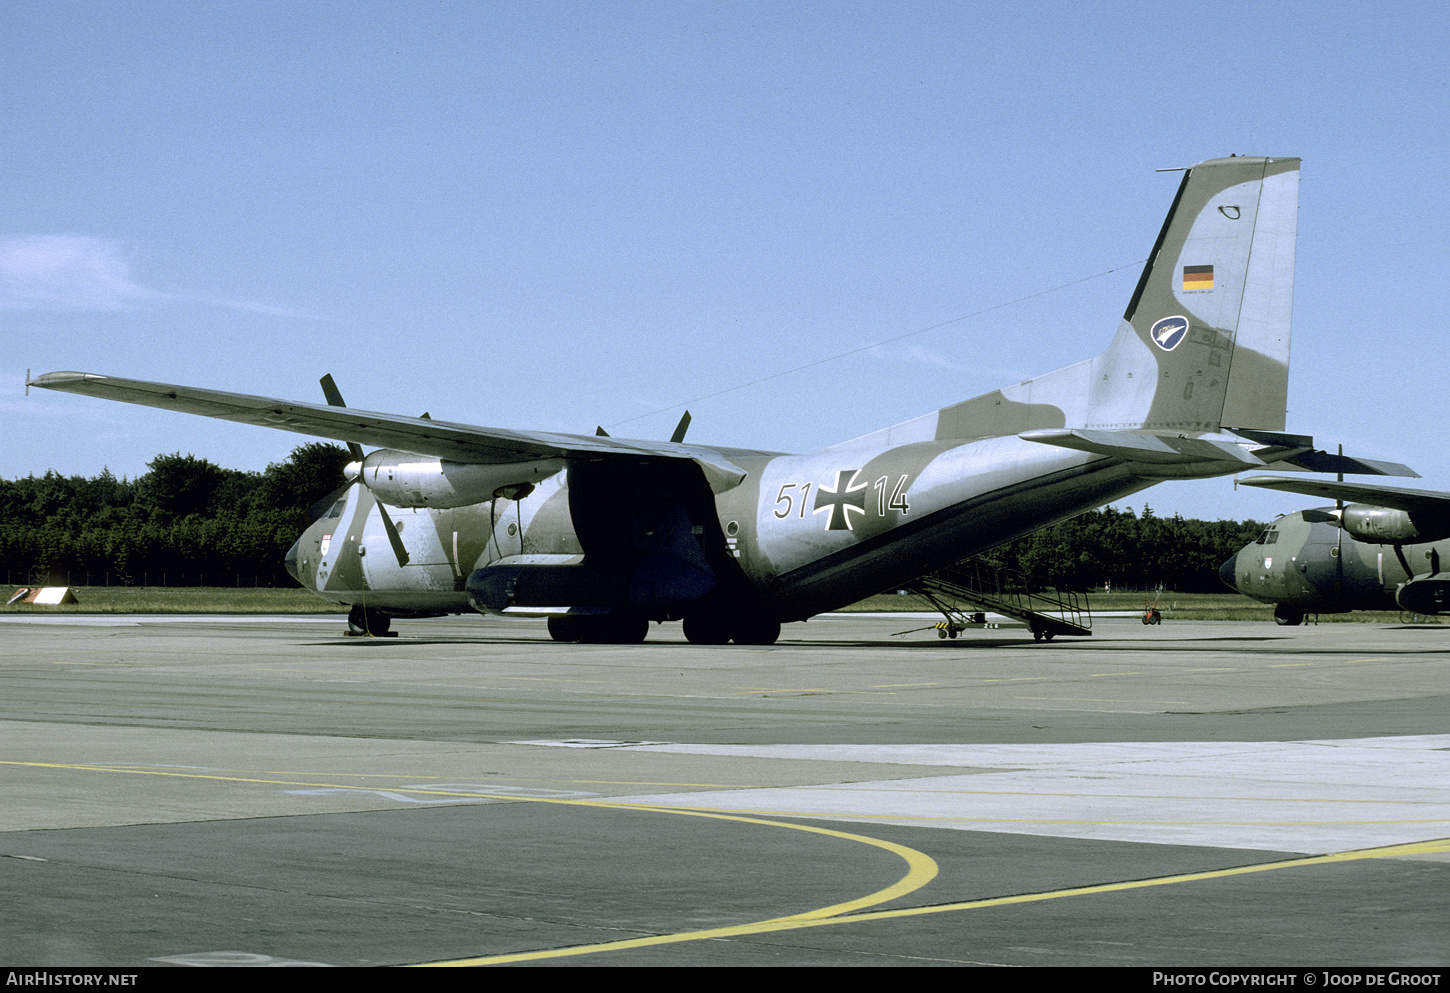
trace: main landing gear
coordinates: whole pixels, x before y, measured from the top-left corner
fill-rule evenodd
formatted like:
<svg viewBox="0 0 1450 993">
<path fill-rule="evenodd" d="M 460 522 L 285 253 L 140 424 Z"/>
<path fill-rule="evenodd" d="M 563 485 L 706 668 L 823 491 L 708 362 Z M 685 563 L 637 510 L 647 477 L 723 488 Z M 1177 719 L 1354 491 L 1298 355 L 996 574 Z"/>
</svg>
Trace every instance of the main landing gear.
<svg viewBox="0 0 1450 993">
<path fill-rule="evenodd" d="M 733 642 L 738 645 L 772 646 L 778 639 L 781 631 L 780 621 L 744 612 L 732 613 L 696 612 L 685 617 L 683 623 L 684 636 L 691 644 L 724 645 Z M 602 644 L 636 644 L 645 641 L 650 623 L 644 616 L 622 614 L 594 615 L 586 614 L 564 614 L 548 618 L 548 631 L 554 641 L 569 643 Z"/>
<path fill-rule="evenodd" d="M 633 615 L 604 615 L 568 614 L 552 616 L 548 620 L 548 631 L 554 641 L 569 643 L 604 644 L 635 644 L 643 642 L 648 634 L 649 622 L 647 618 Z"/>
<path fill-rule="evenodd" d="M 687 615 L 683 621 L 683 630 L 686 638 L 691 644 L 724 645 L 733 642 L 738 645 L 773 645 L 779 638 L 781 627 L 779 620 L 743 613 L 697 613 Z"/>
</svg>

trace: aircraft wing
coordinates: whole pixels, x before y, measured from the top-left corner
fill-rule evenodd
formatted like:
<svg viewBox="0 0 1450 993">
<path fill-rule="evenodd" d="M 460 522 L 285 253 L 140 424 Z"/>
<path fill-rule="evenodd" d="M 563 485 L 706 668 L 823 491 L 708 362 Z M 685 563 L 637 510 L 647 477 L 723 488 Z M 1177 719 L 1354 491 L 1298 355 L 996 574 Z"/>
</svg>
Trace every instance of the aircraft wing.
<svg viewBox="0 0 1450 993">
<path fill-rule="evenodd" d="M 555 458 L 576 462 L 615 459 L 689 459 L 699 464 L 715 493 L 737 486 L 746 474 L 719 450 L 694 445 L 593 436 L 513 431 L 342 407 L 286 401 L 279 399 L 75 372 L 51 372 L 27 381 L 27 385 L 290 431 L 301 434 L 381 448 L 395 449 L 460 462 L 492 465 Z"/>
<path fill-rule="evenodd" d="M 1262 476 L 1239 480 L 1241 484 L 1338 500 L 1363 503 L 1415 513 L 1426 512 L 1445 514 L 1450 513 L 1450 493 L 1420 491 L 1374 484 L 1274 476 Z"/>
</svg>

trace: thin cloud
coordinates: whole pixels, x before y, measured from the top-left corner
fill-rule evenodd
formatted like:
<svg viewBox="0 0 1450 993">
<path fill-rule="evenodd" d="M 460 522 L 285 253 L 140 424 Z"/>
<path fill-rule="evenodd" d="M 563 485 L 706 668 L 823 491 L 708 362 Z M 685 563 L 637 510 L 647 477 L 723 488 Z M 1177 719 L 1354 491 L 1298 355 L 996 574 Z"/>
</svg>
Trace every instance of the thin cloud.
<svg viewBox="0 0 1450 993">
<path fill-rule="evenodd" d="M 42 235 L 0 239 L 0 310 L 125 310 L 149 300 L 164 299 L 168 295 L 142 287 L 133 277 L 130 264 L 117 242 L 102 238 L 66 235 Z"/>
<path fill-rule="evenodd" d="M 270 316 L 308 320 L 323 320 L 322 316 L 313 312 L 295 308 L 279 306 L 260 302 L 231 298 L 217 298 L 194 297 L 187 298 L 201 303 L 224 307 L 230 309 Z"/>
<path fill-rule="evenodd" d="M 949 358 L 941 352 L 918 345 L 910 345 L 902 346 L 893 344 L 889 347 L 885 346 L 875 346 L 863 354 L 875 361 L 887 361 L 904 364 L 933 367 L 954 371 L 967 371 L 967 367 Z"/>
<path fill-rule="evenodd" d="M 65 235 L 37 235 L 0 239 L 0 310 L 95 311 L 126 311 L 147 303 L 193 303 L 273 316 L 297 319 L 320 319 L 318 315 L 304 310 L 245 299 L 162 292 L 142 285 L 134 275 L 123 245 L 117 241 L 100 237 Z"/>
</svg>

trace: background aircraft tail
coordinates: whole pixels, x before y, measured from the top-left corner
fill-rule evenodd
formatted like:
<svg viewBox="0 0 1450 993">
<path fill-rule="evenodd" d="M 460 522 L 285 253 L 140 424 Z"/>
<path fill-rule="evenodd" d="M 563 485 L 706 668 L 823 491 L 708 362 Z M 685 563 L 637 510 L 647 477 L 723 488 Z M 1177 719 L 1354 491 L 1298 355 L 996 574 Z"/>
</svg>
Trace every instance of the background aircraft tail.
<svg viewBox="0 0 1450 993">
<path fill-rule="evenodd" d="M 1097 358 L 950 407 L 845 444 L 971 439 L 1033 432 L 1041 442 L 1064 431 L 1210 433 L 1227 427 L 1282 432 L 1285 425 L 1299 170 L 1298 158 L 1233 157 L 1206 161 L 1188 169 L 1111 346 Z"/>
</svg>

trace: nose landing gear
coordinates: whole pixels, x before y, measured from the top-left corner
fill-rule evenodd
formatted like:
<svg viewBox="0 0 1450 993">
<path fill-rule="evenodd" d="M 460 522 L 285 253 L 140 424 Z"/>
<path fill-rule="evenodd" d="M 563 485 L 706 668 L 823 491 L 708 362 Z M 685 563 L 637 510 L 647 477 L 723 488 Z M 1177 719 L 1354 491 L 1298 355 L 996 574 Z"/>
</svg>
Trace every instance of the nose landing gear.
<svg viewBox="0 0 1450 993">
<path fill-rule="evenodd" d="M 391 617 L 387 614 L 355 604 L 349 611 L 347 635 L 355 637 L 396 637 L 396 633 L 390 633 Z"/>
<path fill-rule="evenodd" d="M 1302 624 L 1305 615 L 1303 610 L 1289 607 L 1280 604 L 1275 607 L 1274 614 L 1275 624 L 1282 626 L 1297 626 Z"/>
</svg>

